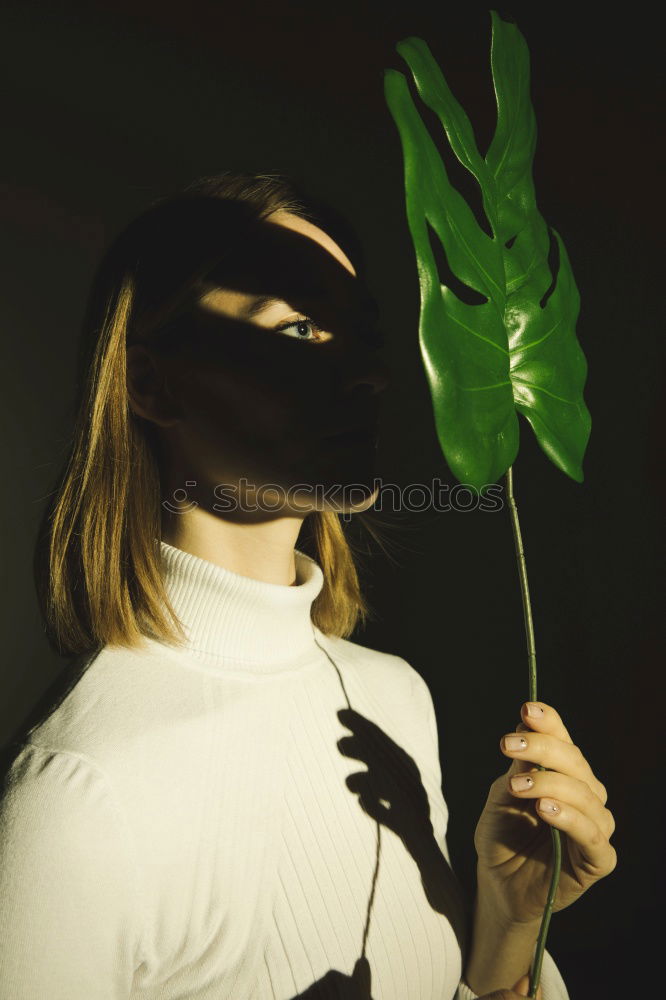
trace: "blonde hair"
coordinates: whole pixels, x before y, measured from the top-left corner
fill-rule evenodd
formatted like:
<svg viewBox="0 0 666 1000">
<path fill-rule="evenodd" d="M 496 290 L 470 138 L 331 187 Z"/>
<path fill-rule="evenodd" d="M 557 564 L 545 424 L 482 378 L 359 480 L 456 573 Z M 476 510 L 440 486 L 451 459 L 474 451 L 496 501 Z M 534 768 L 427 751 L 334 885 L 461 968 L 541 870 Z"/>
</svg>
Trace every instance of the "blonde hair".
<svg viewBox="0 0 666 1000">
<path fill-rule="evenodd" d="M 276 210 L 286 210 L 316 223 L 338 241 L 359 272 L 363 252 L 345 219 L 327 205 L 301 194 L 294 181 L 276 173 L 252 174 L 228 171 L 199 179 L 182 191 L 153 203 L 118 234 L 103 256 L 92 283 L 81 334 L 75 422 L 69 455 L 43 515 L 35 546 L 34 565 L 35 583 L 48 641 L 61 657 L 92 653 L 105 645 L 136 646 L 144 635 L 179 645 L 187 637 L 167 597 L 161 570 L 161 512 L 157 440 L 151 423 L 137 418 L 129 406 L 126 378 L 126 346 L 138 330 L 152 332 L 175 316 L 191 298 L 202 275 L 233 260 L 238 235 Z M 322 568 L 325 583 L 312 608 L 312 621 L 323 633 L 345 637 L 373 614 L 361 593 L 355 553 L 336 512 L 316 510 L 305 517 L 303 551 L 309 534 L 312 554 Z M 376 540 L 380 535 L 365 513 L 355 515 Z"/>
</svg>

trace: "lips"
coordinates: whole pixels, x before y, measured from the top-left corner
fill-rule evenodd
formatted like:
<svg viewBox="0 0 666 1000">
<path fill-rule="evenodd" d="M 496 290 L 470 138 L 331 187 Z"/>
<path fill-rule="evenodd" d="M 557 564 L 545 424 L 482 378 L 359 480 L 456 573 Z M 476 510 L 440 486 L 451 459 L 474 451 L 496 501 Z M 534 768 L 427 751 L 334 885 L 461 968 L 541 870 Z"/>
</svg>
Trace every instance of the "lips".
<svg viewBox="0 0 666 1000">
<path fill-rule="evenodd" d="M 360 435 L 362 434 L 369 435 L 378 433 L 379 425 L 377 418 L 352 424 L 347 424 L 323 436 L 327 438 L 338 437 L 344 435 Z"/>
<path fill-rule="evenodd" d="M 325 441 L 334 446 L 357 445 L 367 444 L 376 442 L 378 435 L 378 422 L 372 422 L 351 427 L 325 436 Z"/>
</svg>

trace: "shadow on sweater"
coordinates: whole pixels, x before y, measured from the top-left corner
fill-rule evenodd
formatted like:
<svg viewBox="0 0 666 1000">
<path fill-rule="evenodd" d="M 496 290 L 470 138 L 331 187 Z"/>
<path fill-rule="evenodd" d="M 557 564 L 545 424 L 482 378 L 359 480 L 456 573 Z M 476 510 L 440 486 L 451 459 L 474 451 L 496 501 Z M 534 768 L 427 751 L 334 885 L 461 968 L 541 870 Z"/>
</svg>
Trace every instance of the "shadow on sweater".
<svg viewBox="0 0 666 1000">
<path fill-rule="evenodd" d="M 347 788 L 358 796 L 360 806 L 377 824 L 377 862 L 370 896 L 361 956 L 357 961 L 351 976 L 336 970 L 331 971 L 291 1000 L 372 1000 L 371 968 L 364 953 L 381 854 L 381 825 L 387 826 L 399 837 L 418 866 L 425 894 L 431 908 L 449 919 L 463 956 L 465 955 L 469 929 L 469 919 L 463 890 L 436 840 L 431 822 L 429 801 L 416 764 L 412 758 L 371 720 L 349 708 L 338 711 L 338 718 L 354 734 L 340 739 L 337 744 L 342 754 L 366 764 L 368 769 L 351 775 L 346 779 Z"/>
<path fill-rule="evenodd" d="M 346 780 L 347 787 L 358 796 L 361 808 L 374 820 L 392 830 L 400 838 L 418 866 L 424 891 L 432 909 L 448 918 L 464 955 L 467 936 L 467 915 L 464 892 L 434 836 L 427 793 L 422 783 L 419 770 L 413 758 L 374 723 L 352 709 L 338 711 L 338 719 L 355 734 L 341 738 L 337 745 L 342 753 L 367 765 L 367 770 L 350 775 Z"/>
<path fill-rule="evenodd" d="M 305 991 L 299 994 L 292 1000 L 372 1000 L 370 967 L 367 959 L 363 955 L 356 963 L 351 977 L 335 970 L 331 970 L 320 980 L 313 984 Z"/>
</svg>

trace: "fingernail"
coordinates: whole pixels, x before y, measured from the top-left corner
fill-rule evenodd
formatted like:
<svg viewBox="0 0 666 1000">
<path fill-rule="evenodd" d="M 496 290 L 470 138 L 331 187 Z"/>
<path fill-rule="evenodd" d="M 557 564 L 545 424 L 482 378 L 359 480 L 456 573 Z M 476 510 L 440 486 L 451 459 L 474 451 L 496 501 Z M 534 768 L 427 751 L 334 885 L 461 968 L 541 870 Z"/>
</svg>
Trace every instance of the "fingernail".
<svg viewBox="0 0 666 1000">
<path fill-rule="evenodd" d="M 540 717 L 544 717 L 544 711 L 542 707 L 535 703 L 527 702 L 526 705 L 526 710 L 528 717 L 533 718 Z"/>
<path fill-rule="evenodd" d="M 551 813 L 556 813 L 560 811 L 560 807 L 557 803 L 552 800 L 548 799 L 541 799 L 539 803 L 539 808 L 543 811 Z"/>
<path fill-rule="evenodd" d="M 504 737 L 504 749 L 511 751 L 522 750 L 527 748 L 527 741 L 525 737 L 517 735 L 512 735 Z"/>
<path fill-rule="evenodd" d="M 515 775 L 510 778 L 511 788 L 515 791 L 523 791 L 531 788 L 534 784 L 533 778 L 528 775 Z"/>
</svg>

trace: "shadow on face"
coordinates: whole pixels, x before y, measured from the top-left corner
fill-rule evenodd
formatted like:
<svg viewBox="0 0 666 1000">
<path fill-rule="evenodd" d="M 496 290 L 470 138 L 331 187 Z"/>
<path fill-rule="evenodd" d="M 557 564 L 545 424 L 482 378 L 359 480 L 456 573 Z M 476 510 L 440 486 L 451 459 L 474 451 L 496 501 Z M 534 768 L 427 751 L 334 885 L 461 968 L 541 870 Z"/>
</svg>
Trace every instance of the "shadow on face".
<svg viewBox="0 0 666 1000">
<path fill-rule="evenodd" d="M 128 345 L 128 385 L 133 411 L 158 426 L 164 491 L 170 496 L 188 483 L 198 483 L 197 501 L 218 510 L 234 490 L 253 500 L 263 491 L 264 513 L 293 510 L 366 508 L 373 500 L 379 394 L 387 386 L 388 370 L 381 354 L 382 338 L 377 329 L 377 305 L 341 247 L 320 227 L 291 213 L 279 212 L 252 226 L 251 236 L 239 241 L 237 252 L 218 269 L 212 269 L 197 287 L 197 293 L 176 318 L 143 342 L 145 347 Z M 361 425 L 371 432 L 351 437 L 335 434 Z M 225 508 L 224 517 L 234 517 L 234 511 Z"/>
</svg>

